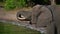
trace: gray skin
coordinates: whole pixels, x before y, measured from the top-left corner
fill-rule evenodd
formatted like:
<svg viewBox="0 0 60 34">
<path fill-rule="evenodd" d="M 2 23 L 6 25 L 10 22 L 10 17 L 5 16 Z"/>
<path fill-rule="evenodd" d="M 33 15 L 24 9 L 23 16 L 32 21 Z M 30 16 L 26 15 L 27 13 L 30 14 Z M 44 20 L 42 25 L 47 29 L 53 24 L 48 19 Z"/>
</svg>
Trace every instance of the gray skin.
<svg viewBox="0 0 60 34">
<path fill-rule="evenodd" d="M 29 24 L 33 24 L 31 22 L 31 18 L 32 12 L 30 11 L 21 10 L 17 12 L 17 19 L 21 21 L 30 21 Z M 21 15 L 22 15 L 26 18 L 24 19 L 23 20 L 18 18 L 18 17 L 22 18 Z"/>
<path fill-rule="evenodd" d="M 47 26 L 50 22 L 52 20 L 52 16 L 50 10 L 45 6 L 39 5 L 37 5 L 33 7 L 31 11 L 23 11 L 25 10 L 20 11 L 17 13 L 17 17 L 19 17 L 20 14 L 24 16 L 26 19 L 22 21 L 28 21 L 29 19 L 31 25 L 32 24 L 33 25 L 34 23 L 36 27 L 45 26 Z M 21 19 L 16 18 L 19 20 Z"/>
<path fill-rule="evenodd" d="M 34 23 L 36 27 L 42 27 L 46 26 L 47 33 L 45 34 L 60 34 L 60 6 L 59 5 L 47 6 L 48 7 L 51 9 L 46 8 L 46 6 L 41 7 L 40 5 L 37 5 L 33 7 L 32 12 L 32 20 L 31 20 L 33 25 Z M 52 14 L 53 12 L 53 21 L 52 18 Z M 52 13 L 51 12 L 52 10 Z M 40 14 L 39 15 L 39 13 L 40 13 Z"/>
<path fill-rule="evenodd" d="M 52 15 L 50 10 L 45 6 L 39 5 L 37 5 L 33 7 L 32 12 L 32 17 L 31 21 L 33 25 L 34 23 L 36 27 L 47 27 L 48 25 L 48 23 L 49 25 L 52 20 Z"/>
<path fill-rule="evenodd" d="M 17 13 L 17 17 L 21 17 L 22 14 L 26 19 L 31 20 L 31 12 L 30 11 L 26 11 L 22 10 L 18 12 Z M 17 18 L 18 20 L 20 19 L 18 18 Z M 25 19 L 25 21 L 26 21 L 26 20 Z"/>
<path fill-rule="evenodd" d="M 35 24 L 36 27 L 44 27 L 44 26 L 47 26 L 46 30 L 47 30 L 47 33 L 46 34 L 60 34 L 60 6 L 48 6 L 49 8 L 51 8 L 52 11 L 53 12 L 53 21 L 52 21 L 52 14 L 51 14 L 51 11 L 46 6 L 44 6 L 43 7 L 41 5 L 37 5 L 33 7 L 33 9 L 31 10 L 32 12 L 24 12 L 24 11 L 22 11 L 17 13 L 17 18 L 19 14 L 21 14 L 24 15 L 25 17 L 27 17 L 26 19 L 28 19 L 28 17 L 30 18 L 30 21 L 31 21 L 32 25 Z M 28 16 L 28 17 L 27 16 Z M 30 16 L 30 17 L 29 16 Z"/>
<path fill-rule="evenodd" d="M 52 11 L 53 10 L 54 21 L 52 22 L 50 23 L 52 24 L 48 25 L 47 30 L 47 34 L 60 34 L 60 6 L 58 5 L 52 6 L 53 7 Z"/>
</svg>

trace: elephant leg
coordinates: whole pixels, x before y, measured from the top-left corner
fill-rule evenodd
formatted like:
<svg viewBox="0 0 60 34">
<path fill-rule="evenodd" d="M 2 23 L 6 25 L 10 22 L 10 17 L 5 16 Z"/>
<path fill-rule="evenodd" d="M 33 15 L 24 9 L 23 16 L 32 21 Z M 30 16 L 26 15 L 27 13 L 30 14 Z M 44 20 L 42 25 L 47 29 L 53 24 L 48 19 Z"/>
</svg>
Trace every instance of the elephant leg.
<svg viewBox="0 0 60 34">
<path fill-rule="evenodd" d="M 48 25 L 46 29 L 47 30 L 46 34 L 55 34 L 55 28 L 56 30 L 55 25 L 56 24 L 52 23 Z"/>
</svg>

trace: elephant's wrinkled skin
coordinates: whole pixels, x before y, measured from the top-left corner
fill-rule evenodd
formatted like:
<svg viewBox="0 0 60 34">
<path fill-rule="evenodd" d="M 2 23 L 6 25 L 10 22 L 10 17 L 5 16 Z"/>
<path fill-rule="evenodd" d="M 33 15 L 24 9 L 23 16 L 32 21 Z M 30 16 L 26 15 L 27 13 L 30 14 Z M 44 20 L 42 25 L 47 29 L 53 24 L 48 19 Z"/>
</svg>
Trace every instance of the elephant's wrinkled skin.
<svg viewBox="0 0 60 34">
<path fill-rule="evenodd" d="M 18 17 L 20 13 L 21 15 L 25 16 L 26 19 L 22 20 L 23 19 L 19 19 L 23 21 L 26 20 L 24 21 L 28 20 L 31 21 L 32 24 L 36 24 L 37 27 L 43 26 L 47 26 L 50 22 L 52 19 L 52 15 L 49 9 L 45 6 L 39 5 L 37 5 L 33 7 L 31 11 L 32 12 L 26 11 L 21 11 L 17 13 L 17 17 Z"/>
<path fill-rule="evenodd" d="M 35 5 L 31 11 L 33 12 L 30 13 L 30 17 L 29 17 L 32 24 L 33 25 L 34 23 L 36 27 L 42 27 L 46 26 L 47 28 L 46 27 L 47 33 L 45 34 L 60 34 L 60 6 L 58 5 L 52 6 L 50 7 L 52 11 L 53 13 L 54 22 L 53 20 L 52 22 L 52 14 L 50 10 L 50 9 L 49 9 L 45 6 L 42 7 L 41 5 L 36 5 L 36 7 Z"/>
</svg>

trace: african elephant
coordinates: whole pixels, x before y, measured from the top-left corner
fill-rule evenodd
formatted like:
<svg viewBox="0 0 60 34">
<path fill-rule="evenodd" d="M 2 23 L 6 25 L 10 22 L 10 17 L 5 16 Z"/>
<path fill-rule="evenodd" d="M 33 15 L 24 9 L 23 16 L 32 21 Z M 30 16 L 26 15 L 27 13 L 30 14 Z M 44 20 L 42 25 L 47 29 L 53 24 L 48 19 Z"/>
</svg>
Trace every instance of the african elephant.
<svg viewBox="0 0 60 34">
<path fill-rule="evenodd" d="M 35 26 L 46 26 L 48 23 L 49 22 L 52 20 L 52 15 L 49 9 L 45 6 L 39 5 L 37 5 L 33 7 L 31 11 L 25 11 L 23 10 L 18 12 L 17 14 L 17 19 L 23 21 L 31 21 L 32 24 L 38 24 Z M 22 18 L 21 15 L 22 15 L 26 18 L 22 19 L 19 19 L 18 17 Z"/>
<path fill-rule="evenodd" d="M 49 26 L 48 24 L 47 30 L 47 34 L 60 34 L 60 5 L 55 5 L 53 6 L 50 8 L 53 10 L 53 15 L 54 21 L 53 20 Z M 54 8 L 52 9 L 52 7 Z"/>
</svg>

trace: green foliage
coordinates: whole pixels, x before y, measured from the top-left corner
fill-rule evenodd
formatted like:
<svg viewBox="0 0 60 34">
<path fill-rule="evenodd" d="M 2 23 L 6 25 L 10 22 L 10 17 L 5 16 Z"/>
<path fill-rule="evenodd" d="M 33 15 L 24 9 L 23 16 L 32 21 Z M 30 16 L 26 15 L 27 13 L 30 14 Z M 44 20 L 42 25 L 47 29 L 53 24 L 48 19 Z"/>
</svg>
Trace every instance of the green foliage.
<svg viewBox="0 0 60 34">
<path fill-rule="evenodd" d="M 23 0 L 6 0 L 5 7 L 5 9 L 10 9 L 8 10 L 16 8 L 17 7 L 24 7 L 25 5 L 25 1 Z"/>
<path fill-rule="evenodd" d="M 32 4 L 32 6 L 36 3 L 40 1 L 40 2 L 44 2 L 42 3 L 45 4 L 48 2 L 49 4 L 49 0 L 40 0 L 42 1 L 39 0 L 37 2 L 33 2 L 37 0 L 28 0 L 30 1 L 26 0 L 5 0 L 6 4 L 5 2 L 5 9 L 10 9 L 8 10 L 12 9 L 17 8 L 15 7 L 21 8 L 27 5 L 27 6 L 31 6 Z"/>
<path fill-rule="evenodd" d="M 7 23 L 0 22 L 0 34 L 41 34 L 39 31 L 33 30 L 25 27 L 14 25 L 10 23 L 7 22 Z"/>
<path fill-rule="evenodd" d="M 19 7 L 23 7 L 27 4 L 25 4 L 25 0 L 17 0 L 16 4 L 18 8 Z"/>
<path fill-rule="evenodd" d="M 16 7 L 14 0 L 6 0 L 5 7 L 7 9 L 12 9 Z"/>
</svg>

